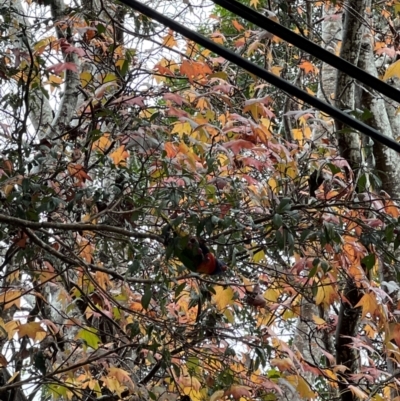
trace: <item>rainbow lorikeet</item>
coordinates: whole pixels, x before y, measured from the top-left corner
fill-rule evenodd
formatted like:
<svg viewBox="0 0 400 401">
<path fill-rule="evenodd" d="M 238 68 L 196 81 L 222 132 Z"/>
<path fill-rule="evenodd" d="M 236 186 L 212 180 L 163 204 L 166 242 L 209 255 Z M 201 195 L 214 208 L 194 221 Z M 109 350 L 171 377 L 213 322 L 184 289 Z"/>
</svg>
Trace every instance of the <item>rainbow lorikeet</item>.
<svg viewBox="0 0 400 401">
<path fill-rule="evenodd" d="M 186 268 L 193 272 L 210 275 L 214 275 L 223 274 L 227 269 L 226 263 L 221 260 L 216 258 L 214 254 L 208 248 L 204 239 L 199 237 L 180 236 L 175 233 L 173 238 L 166 238 L 165 244 L 167 247 L 167 257 L 173 256 L 180 260 Z"/>
</svg>

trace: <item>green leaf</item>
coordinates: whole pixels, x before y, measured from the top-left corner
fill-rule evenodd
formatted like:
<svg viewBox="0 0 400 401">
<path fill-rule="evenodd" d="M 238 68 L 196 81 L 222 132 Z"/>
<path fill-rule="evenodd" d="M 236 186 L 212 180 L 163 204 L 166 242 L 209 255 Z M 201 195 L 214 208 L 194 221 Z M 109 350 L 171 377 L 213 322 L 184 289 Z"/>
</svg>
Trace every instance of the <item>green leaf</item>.
<svg viewBox="0 0 400 401">
<path fill-rule="evenodd" d="M 97 330 L 93 328 L 89 327 L 88 328 L 84 328 L 79 331 L 77 337 L 83 340 L 85 344 L 85 346 L 88 346 L 96 350 L 101 342 L 101 341 L 97 334 Z"/>
<path fill-rule="evenodd" d="M 273 216 L 273 217 L 272 221 L 275 228 L 278 229 L 282 226 L 282 224 L 283 220 L 281 215 L 277 213 Z"/>
<path fill-rule="evenodd" d="M 283 198 L 277 208 L 277 212 L 280 213 L 287 211 L 291 209 L 291 199 L 289 198 Z"/>
<path fill-rule="evenodd" d="M 375 265 L 376 257 L 374 253 L 370 253 L 361 260 L 361 264 L 366 266 L 367 271 L 371 270 L 374 266 Z"/>
<path fill-rule="evenodd" d="M 102 34 L 102 33 L 106 32 L 106 28 L 103 24 L 99 23 L 96 27 L 98 34 Z"/>
<path fill-rule="evenodd" d="M 145 289 L 145 292 L 141 299 L 141 304 L 143 308 L 147 310 L 149 305 L 152 298 L 152 290 L 150 285 L 147 285 Z"/>
</svg>

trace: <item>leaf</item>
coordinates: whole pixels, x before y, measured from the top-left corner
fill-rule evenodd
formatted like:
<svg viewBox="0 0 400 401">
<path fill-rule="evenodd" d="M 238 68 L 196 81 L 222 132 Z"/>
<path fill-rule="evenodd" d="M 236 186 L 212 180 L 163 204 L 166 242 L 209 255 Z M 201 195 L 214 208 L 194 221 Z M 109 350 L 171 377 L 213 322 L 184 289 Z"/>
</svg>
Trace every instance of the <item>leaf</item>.
<svg viewBox="0 0 400 401">
<path fill-rule="evenodd" d="M 215 286 L 214 289 L 215 289 L 215 293 L 212 297 L 214 302 L 217 306 L 219 310 L 223 310 L 226 306 L 233 304 L 233 299 L 235 294 L 232 288 L 229 287 L 225 289 L 221 286 Z"/>
<path fill-rule="evenodd" d="M 238 140 L 234 140 L 224 143 L 223 146 L 227 149 L 231 149 L 234 154 L 238 154 L 241 150 L 246 149 L 252 149 L 254 146 L 254 144 L 248 141 L 241 139 L 236 139 Z"/>
<path fill-rule="evenodd" d="M 1 352 L 0 355 L 0 367 L 6 367 L 8 366 L 8 362 L 4 355 Z"/>
<path fill-rule="evenodd" d="M 26 335 L 27 336 L 33 340 L 39 341 L 43 340 L 46 336 L 46 331 L 42 328 L 40 323 L 38 322 L 28 322 L 30 323 L 23 324 L 19 326 L 18 333 L 20 338 L 21 338 Z"/>
<path fill-rule="evenodd" d="M 172 48 L 177 46 L 177 42 L 174 36 L 174 32 L 170 29 L 167 35 L 163 38 L 163 43 L 162 41 L 163 46 L 169 47 Z"/>
<path fill-rule="evenodd" d="M 92 149 L 95 150 L 99 151 L 102 153 L 104 153 L 110 147 L 112 143 L 110 139 L 110 135 L 109 133 L 105 133 L 102 137 L 95 141 L 92 145 Z"/>
<path fill-rule="evenodd" d="M 396 343 L 397 346 L 400 347 L 400 324 L 395 324 L 393 329 L 391 326 L 391 335 L 390 337 L 394 339 Z"/>
<path fill-rule="evenodd" d="M 338 295 L 336 290 L 333 284 L 329 278 L 322 280 L 319 286 L 318 287 L 317 294 L 315 298 L 315 301 L 317 305 L 323 304 L 325 308 L 331 305 L 334 301 L 338 299 Z"/>
<path fill-rule="evenodd" d="M 5 311 L 13 306 L 17 306 L 15 307 L 20 308 L 22 293 L 20 290 L 8 290 L 8 291 L 1 293 L 0 294 L 0 306 L 1 304 Z"/>
<path fill-rule="evenodd" d="M 73 71 L 74 72 L 78 72 L 78 69 L 76 64 L 71 62 L 67 62 L 63 63 L 58 63 L 51 66 L 47 68 L 48 71 L 52 71 L 57 74 L 59 74 L 64 71 L 67 70 Z"/>
<path fill-rule="evenodd" d="M 368 394 L 361 390 L 360 388 L 353 385 L 348 385 L 349 390 L 358 398 L 362 400 L 364 399 L 368 399 L 369 398 Z"/>
<path fill-rule="evenodd" d="M 265 259 L 265 254 L 263 250 L 262 250 L 260 251 L 259 251 L 253 255 L 253 259 L 252 257 L 254 263 L 259 263 L 263 260 Z"/>
<path fill-rule="evenodd" d="M 219 390 L 215 392 L 210 396 L 209 401 L 217 401 L 223 399 L 225 395 L 223 390 Z"/>
<path fill-rule="evenodd" d="M 360 301 L 353 308 L 362 307 L 362 319 L 364 319 L 368 313 L 372 315 L 373 317 L 378 310 L 378 305 L 375 294 L 373 292 L 369 292 L 369 293 L 364 294 Z"/>
<path fill-rule="evenodd" d="M 146 286 L 145 292 L 141 299 L 141 304 L 143 308 L 147 310 L 149 306 L 150 302 L 152 298 L 152 290 L 150 286 Z"/>
<path fill-rule="evenodd" d="M 232 22 L 233 25 L 236 30 L 240 32 L 241 31 L 245 29 L 235 18 Z"/>
<path fill-rule="evenodd" d="M 110 154 L 110 157 L 113 161 L 116 166 L 121 165 L 121 166 L 125 166 L 126 165 L 126 161 L 129 155 L 129 152 L 125 150 L 125 145 L 120 145 L 115 151 Z"/>
<path fill-rule="evenodd" d="M 386 71 L 382 79 L 385 81 L 393 77 L 397 77 L 400 78 L 400 60 L 397 60 L 397 61 L 390 65 Z"/>
<path fill-rule="evenodd" d="M 236 400 L 238 400 L 242 397 L 251 398 L 251 394 L 250 390 L 251 388 L 247 386 L 238 385 L 234 385 L 227 389 L 224 393 L 224 395 L 228 397 L 231 396 Z"/>
<path fill-rule="evenodd" d="M 101 341 L 97 334 L 96 335 L 97 331 L 95 328 L 90 327 L 86 328 L 83 328 L 77 333 L 76 338 L 79 339 L 83 339 L 85 348 L 88 346 L 94 349 L 94 350 L 98 349 L 99 345 L 100 343 L 101 345 Z"/>
<path fill-rule="evenodd" d="M 122 384 L 127 386 L 130 391 L 132 391 L 136 388 L 128 372 L 120 368 L 114 367 L 110 367 L 108 371 L 108 376 L 110 377 L 114 377 Z"/>
<path fill-rule="evenodd" d="M 281 372 L 288 371 L 295 369 L 294 363 L 293 362 L 290 358 L 286 357 L 287 358 L 274 358 L 270 360 L 271 366 L 274 366 L 278 368 Z"/>
<path fill-rule="evenodd" d="M 92 181 L 91 177 L 87 174 L 84 167 L 80 164 L 74 164 L 70 163 L 67 168 L 71 176 L 77 179 L 80 183 L 84 183 L 87 179 L 90 181 Z"/>
<path fill-rule="evenodd" d="M 310 62 L 306 60 L 305 60 L 301 62 L 299 66 L 306 74 L 310 73 L 314 73 L 314 74 L 318 73 L 318 69 Z"/>
</svg>

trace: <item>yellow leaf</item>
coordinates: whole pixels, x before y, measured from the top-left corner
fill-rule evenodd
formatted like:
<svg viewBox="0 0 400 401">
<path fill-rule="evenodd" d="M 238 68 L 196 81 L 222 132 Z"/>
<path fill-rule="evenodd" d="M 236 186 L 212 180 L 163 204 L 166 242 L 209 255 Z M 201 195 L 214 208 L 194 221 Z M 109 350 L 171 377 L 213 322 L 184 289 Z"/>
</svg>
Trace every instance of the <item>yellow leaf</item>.
<svg viewBox="0 0 400 401">
<path fill-rule="evenodd" d="M 253 8 L 258 8 L 259 2 L 259 0 L 251 0 L 250 2 L 250 6 L 255 7 Z"/>
<path fill-rule="evenodd" d="M 268 181 L 268 185 L 274 193 L 277 193 L 278 183 L 276 179 L 271 177 Z"/>
<path fill-rule="evenodd" d="M 97 150 L 103 153 L 110 147 L 111 143 L 110 138 L 109 140 L 110 135 L 109 133 L 105 133 L 103 136 L 93 143 L 92 148 L 93 150 Z"/>
<path fill-rule="evenodd" d="M 118 81 L 118 79 L 116 75 L 111 73 L 107 73 L 104 77 L 103 82 L 103 84 L 106 83 L 114 81 Z"/>
<path fill-rule="evenodd" d="M 109 370 L 109 377 L 114 377 L 122 384 L 126 385 L 130 390 L 134 390 L 135 387 L 133 382 L 131 378 L 130 377 L 129 373 L 124 370 L 120 368 L 114 367 L 110 367 Z"/>
<path fill-rule="evenodd" d="M 312 316 L 314 322 L 318 325 L 322 325 L 326 324 L 326 321 L 323 319 L 315 315 Z"/>
<path fill-rule="evenodd" d="M 24 324 L 23 324 L 19 326 L 18 334 L 21 339 L 25 335 L 34 340 L 40 341 L 44 339 L 46 336 L 46 332 L 41 326 L 39 322 L 32 322 Z"/>
<path fill-rule="evenodd" d="M 304 140 L 306 139 L 310 139 L 312 134 L 310 127 L 307 126 L 299 129 L 294 129 L 292 130 L 293 136 L 294 139 L 299 141 L 300 146 L 302 146 L 304 144 Z"/>
<path fill-rule="evenodd" d="M 7 322 L 5 325 L 5 329 L 8 335 L 8 339 L 11 340 L 14 336 L 17 331 L 18 331 L 19 325 L 20 325 L 18 321 L 15 321 L 14 320 Z"/>
<path fill-rule="evenodd" d="M 326 307 L 332 304 L 338 297 L 337 291 L 335 289 L 333 285 L 329 279 L 326 279 L 321 281 L 320 286 L 319 284 L 317 294 L 315 300 L 315 301 L 317 305 L 323 304 L 325 308 Z"/>
<path fill-rule="evenodd" d="M 287 358 L 274 358 L 270 360 L 271 367 L 272 366 L 274 366 L 278 368 L 281 372 L 293 369 L 295 369 L 294 363 L 293 362 L 290 358 L 286 357 Z"/>
<path fill-rule="evenodd" d="M 233 302 L 234 292 L 232 288 L 229 287 L 225 289 L 221 286 L 216 286 L 215 288 L 214 286 L 215 292 L 213 296 L 213 300 L 215 304 L 216 304 L 219 310 L 223 309 L 227 306 L 234 303 Z"/>
<path fill-rule="evenodd" d="M 92 74 L 90 72 L 86 71 L 85 71 L 80 74 L 81 87 L 82 86 L 84 88 L 89 84 L 92 79 Z"/>
<path fill-rule="evenodd" d="M 226 309 L 224 312 L 224 316 L 225 316 L 229 323 L 233 324 L 235 322 L 235 318 L 231 310 L 230 309 Z"/>
<path fill-rule="evenodd" d="M 269 302 L 277 302 L 280 295 L 280 293 L 279 291 L 275 289 L 270 288 L 264 292 L 263 297 Z"/>
<path fill-rule="evenodd" d="M 372 292 L 370 293 L 366 293 L 361 299 L 355 306 L 354 308 L 361 307 L 362 307 L 362 318 L 363 320 L 368 313 L 372 314 L 373 316 L 378 309 L 378 306 L 376 298 Z"/>
<path fill-rule="evenodd" d="M 384 75 L 383 80 L 384 81 L 392 77 L 397 76 L 399 79 L 400 77 L 400 60 L 397 61 L 389 66 Z"/>
<path fill-rule="evenodd" d="M 283 67 L 279 66 L 274 66 L 271 68 L 271 72 L 275 75 L 280 76 L 281 74 L 281 70 L 282 72 Z"/>
<path fill-rule="evenodd" d="M 253 259 L 252 257 L 254 263 L 258 263 L 264 259 L 265 259 L 265 254 L 263 250 L 260 251 L 253 255 Z"/>
<path fill-rule="evenodd" d="M 172 131 L 171 130 L 171 134 L 175 134 L 175 133 L 181 136 L 185 135 L 183 134 L 189 135 L 193 131 L 189 122 L 176 122 Z"/>
<path fill-rule="evenodd" d="M 10 290 L 0 294 L 0 304 L 2 304 L 4 310 L 8 309 L 14 305 L 18 308 L 20 308 L 20 305 L 22 293 L 20 290 Z"/>
<path fill-rule="evenodd" d="M 60 77 L 56 75 L 52 74 L 50 74 L 46 83 L 47 84 L 51 85 L 50 90 L 52 91 L 63 82 L 63 79 Z"/>
<path fill-rule="evenodd" d="M 215 392 L 210 396 L 209 401 L 216 401 L 220 400 L 224 398 L 224 392 L 223 390 L 219 390 Z"/>
<path fill-rule="evenodd" d="M 169 47 L 171 48 L 177 46 L 177 42 L 174 36 L 174 32 L 170 29 L 168 34 L 163 38 L 163 43 L 162 41 L 163 46 Z"/>
<path fill-rule="evenodd" d="M 298 392 L 303 399 L 308 400 L 314 399 L 316 398 L 316 394 L 311 390 L 307 382 L 300 376 L 298 376 L 298 383 L 297 388 Z"/>
</svg>

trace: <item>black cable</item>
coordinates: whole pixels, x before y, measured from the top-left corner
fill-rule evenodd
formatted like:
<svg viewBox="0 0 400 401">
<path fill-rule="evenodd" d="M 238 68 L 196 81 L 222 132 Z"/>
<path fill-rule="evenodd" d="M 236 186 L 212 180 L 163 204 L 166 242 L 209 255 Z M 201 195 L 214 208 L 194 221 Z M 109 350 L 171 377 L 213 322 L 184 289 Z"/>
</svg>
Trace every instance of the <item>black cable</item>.
<svg viewBox="0 0 400 401">
<path fill-rule="evenodd" d="M 360 82 L 378 91 L 391 99 L 400 103 L 400 91 L 345 60 L 324 49 L 320 46 L 299 35 L 284 27 L 278 23 L 261 14 L 247 6 L 242 4 L 235 0 L 211 0 L 215 3 L 221 6 L 229 11 L 266 30 L 298 48 L 345 73 Z"/>
<path fill-rule="evenodd" d="M 149 7 L 135 0 L 118 0 L 122 3 L 157 21 L 201 45 L 260 78 L 291 95 L 311 105 L 345 124 L 400 153 L 400 144 L 389 137 L 380 133 L 371 127 L 336 108 L 320 100 L 286 81 L 238 55 L 230 50 L 219 45 L 200 34 L 191 30 Z"/>
</svg>

